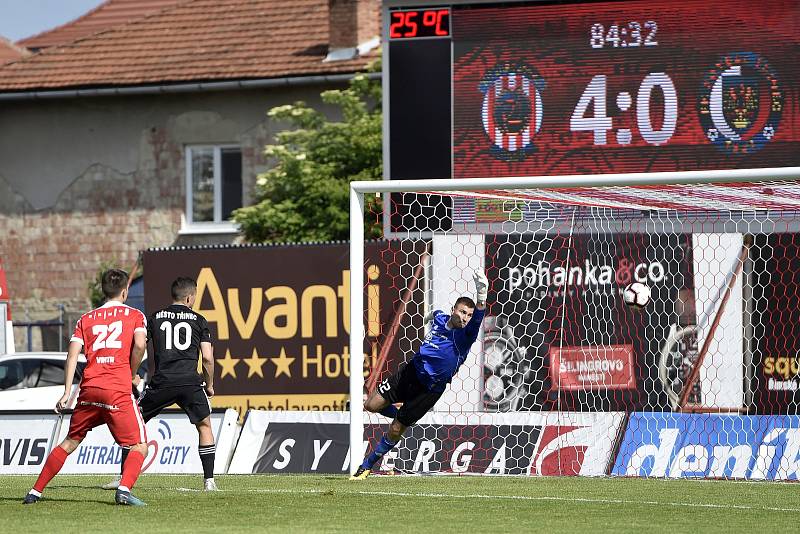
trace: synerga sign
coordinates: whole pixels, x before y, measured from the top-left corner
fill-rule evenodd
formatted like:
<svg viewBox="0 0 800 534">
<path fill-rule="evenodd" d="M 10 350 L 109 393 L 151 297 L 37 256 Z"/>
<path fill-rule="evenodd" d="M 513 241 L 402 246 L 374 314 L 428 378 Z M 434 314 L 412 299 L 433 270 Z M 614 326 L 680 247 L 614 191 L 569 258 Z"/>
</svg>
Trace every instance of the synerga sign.
<svg viewBox="0 0 800 534">
<path fill-rule="evenodd" d="M 632 413 L 612 471 L 613 475 L 658 477 L 729 478 L 760 480 L 798 480 L 800 476 L 800 416 L 755 416 L 657 413 Z"/>
</svg>

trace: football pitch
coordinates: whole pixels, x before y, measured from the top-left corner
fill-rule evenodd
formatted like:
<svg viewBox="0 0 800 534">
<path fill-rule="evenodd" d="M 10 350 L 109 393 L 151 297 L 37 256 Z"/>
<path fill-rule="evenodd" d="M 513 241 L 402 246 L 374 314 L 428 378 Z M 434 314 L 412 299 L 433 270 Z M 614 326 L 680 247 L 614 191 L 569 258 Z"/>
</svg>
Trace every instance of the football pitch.
<svg viewBox="0 0 800 534">
<path fill-rule="evenodd" d="M 112 492 L 97 488 L 110 477 L 92 476 L 58 476 L 38 504 L 25 506 L 20 501 L 36 478 L 29 476 L 0 476 L 0 514 L 3 532 L 55 532 L 70 527 L 82 532 L 362 532 L 425 532 L 471 534 L 481 532 L 796 532 L 799 507 L 800 486 L 790 483 L 753 483 L 714 481 L 566 478 L 385 476 L 352 482 L 341 476 L 242 475 L 217 477 L 220 493 L 199 493 L 199 476 L 143 475 L 137 484 L 135 493 L 149 504 L 144 508 L 114 506 Z"/>
</svg>

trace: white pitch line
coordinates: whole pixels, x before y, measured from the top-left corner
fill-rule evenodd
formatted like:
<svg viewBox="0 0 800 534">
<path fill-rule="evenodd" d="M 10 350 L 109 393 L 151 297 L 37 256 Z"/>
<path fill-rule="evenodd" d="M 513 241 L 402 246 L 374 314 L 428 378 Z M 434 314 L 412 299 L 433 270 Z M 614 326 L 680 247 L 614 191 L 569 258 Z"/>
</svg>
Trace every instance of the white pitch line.
<svg viewBox="0 0 800 534">
<path fill-rule="evenodd" d="M 613 499 L 572 498 L 552 496 L 495 495 L 479 494 L 458 494 L 399 492 L 381 491 L 380 495 L 398 497 L 445 498 L 538 501 L 552 501 L 591 504 L 612 504 L 681 507 L 709 509 L 719 509 L 753 511 L 800 512 L 800 508 L 760 507 L 756 506 L 703 503 L 644 501 Z M 375 496 L 375 492 L 364 491 L 297 489 L 258 489 L 254 488 L 240 491 L 251 493 L 282 494 L 317 494 L 336 493 L 341 494 Z M 178 491 L 193 492 L 199 492 L 202 490 L 183 488 L 177 488 Z"/>
</svg>

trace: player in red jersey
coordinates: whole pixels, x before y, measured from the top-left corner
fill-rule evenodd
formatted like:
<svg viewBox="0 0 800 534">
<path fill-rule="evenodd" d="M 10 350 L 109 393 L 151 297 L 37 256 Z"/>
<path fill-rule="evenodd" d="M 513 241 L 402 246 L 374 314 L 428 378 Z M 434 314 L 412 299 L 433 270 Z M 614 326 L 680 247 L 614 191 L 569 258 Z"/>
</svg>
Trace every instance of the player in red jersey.
<svg viewBox="0 0 800 534">
<path fill-rule="evenodd" d="M 23 502 L 31 505 L 39 500 L 46 485 L 61 469 L 66 459 L 78 446 L 92 428 L 106 424 L 119 446 L 130 446 L 130 452 L 124 466 L 121 482 L 115 496 L 116 503 L 126 505 L 145 505 L 142 501 L 132 495 L 130 491 L 139 475 L 147 452 L 145 424 L 131 391 L 132 378 L 141 363 L 146 348 L 146 318 L 140 311 L 125 305 L 128 294 L 128 274 L 123 270 L 111 269 L 102 274 L 102 290 L 107 299 L 106 304 L 82 316 L 78 321 L 69 346 L 65 370 L 65 392 L 54 408 L 59 414 L 65 409 L 69 398 L 78 356 L 82 350 L 85 354 L 87 363 L 80 386 L 81 390 L 71 418 L 67 438 L 51 451 L 39 477 Z"/>
</svg>

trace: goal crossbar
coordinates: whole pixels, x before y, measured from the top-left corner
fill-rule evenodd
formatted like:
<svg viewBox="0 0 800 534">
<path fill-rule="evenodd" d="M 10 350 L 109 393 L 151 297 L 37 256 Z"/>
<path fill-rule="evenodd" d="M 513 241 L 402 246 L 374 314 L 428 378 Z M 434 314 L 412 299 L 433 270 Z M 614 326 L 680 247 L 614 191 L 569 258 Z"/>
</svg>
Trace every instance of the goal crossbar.
<svg viewBox="0 0 800 534">
<path fill-rule="evenodd" d="M 484 178 L 365 181 L 353 181 L 350 185 L 352 193 L 411 192 L 469 191 L 524 188 L 527 189 L 564 189 L 584 187 L 639 186 L 656 185 L 684 185 L 722 183 L 765 182 L 777 182 L 800 179 L 800 167 L 781 167 L 779 168 L 766 168 L 723 170 L 607 174 Z"/>
</svg>

